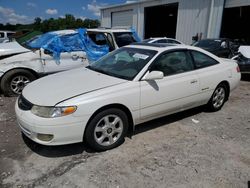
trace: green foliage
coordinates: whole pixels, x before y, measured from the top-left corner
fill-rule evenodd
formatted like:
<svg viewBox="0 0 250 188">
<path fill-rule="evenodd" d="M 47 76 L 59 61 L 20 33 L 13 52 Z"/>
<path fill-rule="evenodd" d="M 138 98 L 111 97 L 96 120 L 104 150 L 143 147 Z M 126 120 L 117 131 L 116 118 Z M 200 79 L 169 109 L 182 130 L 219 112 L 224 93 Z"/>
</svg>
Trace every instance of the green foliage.
<svg viewBox="0 0 250 188">
<path fill-rule="evenodd" d="M 100 26 L 100 21 L 98 20 L 87 19 L 83 20 L 79 18 L 75 18 L 74 16 L 70 14 L 66 14 L 64 18 L 59 18 L 55 19 L 53 18 L 42 20 L 42 19 L 38 17 L 34 19 L 34 23 L 30 24 L 22 25 L 24 24 L 17 24 L 13 25 L 8 23 L 4 25 L 0 23 L 0 30 L 10 30 L 14 31 L 27 30 L 34 30 L 44 32 L 52 31 L 56 30 L 69 29 L 75 29 L 83 27 L 86 28 L 95 28 Z"/>
</svg>

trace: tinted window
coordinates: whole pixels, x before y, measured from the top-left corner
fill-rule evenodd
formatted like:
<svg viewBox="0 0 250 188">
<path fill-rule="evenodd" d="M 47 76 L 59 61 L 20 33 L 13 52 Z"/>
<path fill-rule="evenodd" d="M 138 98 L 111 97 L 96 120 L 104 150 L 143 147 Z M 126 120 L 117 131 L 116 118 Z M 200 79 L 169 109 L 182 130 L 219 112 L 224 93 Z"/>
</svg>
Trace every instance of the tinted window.
<svg viewBox="0 0 250 188">
<path fill-rule="evenodd" d="M 202 68 L 210 66 L 217 64 L 218 64 L 218 62 L 212 58 L 200 52 L 194 51 L 191 52 L 195 63 L 196 68 Z"/>
<path fill-rule="evenodd" d="M 4 38 L 4 33 L 2 32 L 0 32 L 0 38 Z"/>
<path fill-rule="evenodd" d="M 168 38 L 167 43 L 174 44 L 182 44 L 180 42 L 173 40 L 169 39 Z"/>
<path fill-rule="evenodd" d="M 222 41 L 220 40 L 215 40 L 207 39 L 203 39 L 205 40 L 201 40 L 193 44 L 195 46 L 203 48 L 220 48 L 221 46 Z"/>
<path fill-rule="evenodd" d="M 176 52 L 172 52 L 161 55 L 155 62 L 151 70 L 158 70 L 163 72 L 165 77 L 166 76 L 181 73 L 193 70 L 194 68 L 192 61 L 192 60 L 189 54 L 183 51 L 178 51 Z"/>
<path fill-rule="evenodd" d="M 131 43 L 136 42 L 135 38 L 134 38 L 132 33 L 130 32 L 114 32 L 114 36 L 117 44 L 118 46 L 119 47 L 120 47 L 131 44 Z"/>
<path fill-rule="evenodd" d="M 152 43 L 167 43 L 167 40 L 165 39 L 159 39 L 161 40 L 157 40 Z"/>
<path fill-rule="evenodd" d="M 15 33 L 7 33 L 7 37 L 9 37 L 13 35 Z"/>
</svg>

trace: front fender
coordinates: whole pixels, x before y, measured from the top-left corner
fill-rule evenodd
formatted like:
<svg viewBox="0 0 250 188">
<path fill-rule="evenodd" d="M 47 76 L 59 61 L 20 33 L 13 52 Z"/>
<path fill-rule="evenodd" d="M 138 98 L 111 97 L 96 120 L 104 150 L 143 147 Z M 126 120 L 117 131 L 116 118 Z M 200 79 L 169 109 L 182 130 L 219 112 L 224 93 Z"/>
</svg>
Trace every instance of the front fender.
<svg viewBox="0 0 250 188">
<path fill-rule="evenodd" d="M 38 74 L 45 72 L 43 71 L 43 67 L 39 59 L 36 60 L 31 61 L 27 62 L 23 61 L 16 62 L 5 64 L 0 64 L 0 77 L 1 77 L 7 72 L 14 69 L 25 69 L 32 70 L 32 71 L 37 73 Z"/>
</svg>

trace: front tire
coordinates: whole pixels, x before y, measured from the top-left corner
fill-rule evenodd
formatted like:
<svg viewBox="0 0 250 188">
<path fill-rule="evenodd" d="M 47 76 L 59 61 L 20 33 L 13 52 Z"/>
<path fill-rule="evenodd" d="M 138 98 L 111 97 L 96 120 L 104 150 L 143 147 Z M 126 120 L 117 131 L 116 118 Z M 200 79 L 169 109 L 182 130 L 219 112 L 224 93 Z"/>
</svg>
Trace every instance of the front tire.
<svg viewBox="0 0 250 188">
<path fill-rule="evenodd" d="M 20 95 L 23 89 L 27 84 L 36 79 L 36 78 L 30 71 L 22 69 L 13 69 L 15 70 L 11 70 L 5 74 L 2 78 L 1 83 L 1 89 L 4 95 L 7 96 L 15 96 Z"/>
<path fill-rule="evenodd" d="M 126 135 L 128 128 L 128 118 L 125 112 L 119 109 L 113 108 L 102 111 L 96 115 L 94 117 L 89 123 L 87 126 L 84 137 L 85 140 L 90 147 L 97 151 L 103 151 L 111 149 L 116 147 L 120 145 L 124 142 L 124 138 Z"/>
<path fill-rule="evenodd" d="M 209 110 L 214 112 L 220 110 L 223 106 L 227 98 L 229 90 L 228 92 L 228 90 L 224 83 L 218 85 L 213 93 L 213 94 L 207 105 L 208 105 Z"/>
</svg>

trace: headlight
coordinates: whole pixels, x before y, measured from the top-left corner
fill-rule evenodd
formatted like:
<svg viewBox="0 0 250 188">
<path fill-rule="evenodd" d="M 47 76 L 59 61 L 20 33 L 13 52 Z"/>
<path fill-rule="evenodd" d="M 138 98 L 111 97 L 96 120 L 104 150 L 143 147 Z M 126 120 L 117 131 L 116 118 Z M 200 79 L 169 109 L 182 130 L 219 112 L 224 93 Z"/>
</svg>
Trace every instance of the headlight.
<svg viewBox="0 0 250 188">
<path fill-rule="evenodd" d="M 75 112 L 77 108 L 76 106 L 60 107 L 46 107 L 34 105 L 31 110 L 32 113 L 40 117 L 49 118 L 59 117 L 71 114 Z"/>
</svg>

